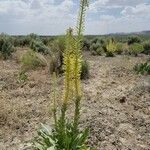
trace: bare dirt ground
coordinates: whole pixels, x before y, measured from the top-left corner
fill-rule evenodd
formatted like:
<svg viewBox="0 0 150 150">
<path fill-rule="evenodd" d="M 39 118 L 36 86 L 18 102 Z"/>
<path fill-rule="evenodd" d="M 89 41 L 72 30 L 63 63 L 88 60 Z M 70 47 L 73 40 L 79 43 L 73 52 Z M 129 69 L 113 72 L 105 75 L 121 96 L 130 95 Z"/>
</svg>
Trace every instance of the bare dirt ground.
<svg viewBox="0 0 150 150">
<path fill-rule="evenodd" d="M 90 135 L 88 141 L 89 145 L 96 147 L 99 150 L 150 150 L 150 87 L 149 82 L 150 80 L 148 76 L 144 76 L 136 75 L 133 70 L 133 66 L 137 63 L 143 62 L 149 57 L 144 55 L 139 57 L 125 56 L 117 56 L 113 58 L 107 58 L 103 56 L 90 56 L 87 52 L 84 57 L 89 61 L 90 67 L 90 77 L 88 80 L 82 81 L 84 96 L 82 103 L 81 120 L 80 122 L 81 126 L 86 126 L 90 128 Z M 6 61 L 0 61 L 0 150 L 28 150 L 30 146 L 29 141 L 31 141 L 36 133 L 36 129 L 40 126 L 40 123 L 45 123 L 50 124 L 51 116 L 49 112 L 51 101 L 50 99 L 51 95 L 51 84 L 47 69 L 41 69 L 37 71 L 32 71 L 28 72 L 28 76 L 29 80 L 25 83 L 18 83 L 18 74 L 20 70 L 20 65 L 14 60 L 8 60 Z M 62 86 L 62 78 L 60 77 L 58 83 Z"/>
</svg>

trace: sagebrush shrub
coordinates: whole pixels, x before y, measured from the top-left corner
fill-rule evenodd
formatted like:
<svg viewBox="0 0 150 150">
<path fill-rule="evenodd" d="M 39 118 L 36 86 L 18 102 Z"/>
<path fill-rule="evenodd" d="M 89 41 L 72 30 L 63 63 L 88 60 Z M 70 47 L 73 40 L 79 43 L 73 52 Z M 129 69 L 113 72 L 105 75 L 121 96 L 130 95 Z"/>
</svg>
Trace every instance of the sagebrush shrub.
<svg viewBox="0 0 150 150">
<path fill-rule="evenodd" d="M 30 40 L 31 42 L 30 38 L 27 37 L 29 36 L 22 36 L 24 37 L 18 36 L 17 37 L 13 37 L 12 42 L 13 40 L 13 44 L 15 47 L 19 47 L 30 46 Z"/>
<path fill-rule="evenodd" d="M 143 42 L 143 46 L 144 50 L 143 53 L 149 55 L 150 53 L 150 40 Z"/>
<path fill-rule="evenodd" d="M 89 70 L 89 65 L 87 61 L 85 60 L 83 60 L 81 64 L 81 79 L 88 79 L 89 77 L 89 73 L 90 75 Z"/>
<path fill-rule="evenodd" d="M 93 55 L 102 55 L 104 51 L 102 45 L 99 44 L 101 43 L 94 43 L 90 46 L 90 50 Z"/>
<path fill-rule="evenodd" d="M 62 61 L 62 54 L 58 52 L 54 52 L 56 53 L 50 55 L 49 60 L 49 73 L 52 74 L 53 74 L 54 71 L 57 75 L 63 73 L 62 64 L 63 64 Z"/>
<path fill-rule="evenodd" d="M 39 67 L 43 67 L 47 65 L 47 63 L 44 57 L 43 55 L 42 57 L 42 55 L 35 52 L 31 50 L 28 50 L 27 52 L 22 55 L 24 56 L 22 56 L 20 61 L 22 65 L 22 70 L 25 71 L 32 69 L 35 69 Z"/>
<path fill-rule="evenodd" d="M 11 42 L 11 40 L 9 36 L 5 35 L 0 35 L 0 54 L 3 59 L 7 59 L 11 56 L 13 51 L 14 51 L 14 48 Z"/>
<path fill-rule="evenodd" d="M 106 52 L 106 57 L 113 57 L 115 52 L 116 52 L 116 44 L 114 39 L 113 38 L 109 38 L 111 39 L 108 39 L 105 46 Z"/>
<path fill-rule="evenodd" d="M 48 54 L 50 52 L 49 48 L 45 45 L 44 44 L 41 40 L 32 40 L 30 44 L 30 47 L 33 51 L 45 54 Z"/>
<path fill-rule="evenodd" d="M 25 71 L 21 71 L 20 73 L 19 71 L 18 77 L 18 81 L 19 83 L 23 83 L 27 81 L 28 79 L 28 77 Z"/>
<path fill-rule="evenodd" d="M 90 50 L 90 41 L 88 39 L 84 38 L 83 43 L 83 50 L 88 51 Z"/>
<path fill-rule="evenodd" d="M 123 50 L 123 44 L 121 43 L 117 43 L 116 48 L 116 53 L 118 54 L 122 54 Z"/>
<path fill-rule="evenodd" d="M 128 38 L 128 45 L 130 45 L 136 43 L 140 43 L 141 42 L 141 38 L 137 36 L 132 36 Z"/>
<path fill-rule="evenodd" d="M 142 44 L 135 43 L 129 46 L 129 53 L 132 54 L 136 56 L 140 53 L 143 52 L 144 49 Z"/>
<path fill-rule="evenodd" d="M 150 75 L 150 61 L 148 61 L 144 63 L 137 64 L 134 66 L 134 70 L 139 74 L 146 75 L 146 74 Z"/>
</svg>

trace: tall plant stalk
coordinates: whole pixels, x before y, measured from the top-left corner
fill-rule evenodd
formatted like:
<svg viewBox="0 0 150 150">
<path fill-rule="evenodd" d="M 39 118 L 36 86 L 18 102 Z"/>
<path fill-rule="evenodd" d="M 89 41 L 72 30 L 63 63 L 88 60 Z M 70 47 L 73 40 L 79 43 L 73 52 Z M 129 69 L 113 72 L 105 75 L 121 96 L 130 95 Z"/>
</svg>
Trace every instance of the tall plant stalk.
<svg viewBox="0 0 150 150">
<path fill-rule="evenodd" d="M 40 136 L 41 138 L 38 143 L 44 149 L 51 148 L 49 149 L 62 150 L 84 150 L 86 149 L 85 144 L 86 139 L 88 135 L 88 131 L 87 129 L 80 131 L 78 127 L 80 116 L 80 104 L 82 96 L 81 87 L 80 74 L 81 76 L 81 62 L 82 58 L 81 51 L 82 46 L 81 44 L 83 37 L 84 24 L 86 7 L 87 7 L 87 0 L 80 0 L 80 6 L 78 16 L 78 20 L 76 30 L 76 35 L 73 35 L 73 31 L 70 27 L 67 31 L 66 38 L 65 49 L 63 53 L 63 62 L 64 78 L 64 82 L 63 95 L 61 108 L 60 115 L 61 116 L 57 117 L 56 94 L 54 91 L 54 106 L 53 113 L 55 124 L 54 132 L 51 134 L 47 132 L 47 129 L 43 131 L 40 131 Z M 74 115 L 72 121 L 70 118 L 67 122 L 66 120 L 66 112 L 69 107 L 70 106 L 68 104 L 70 100 L 74 100 L 75 109 L 74 111 Z M 42 148 L 40 146 L 39 150 Z"/>
</svg>

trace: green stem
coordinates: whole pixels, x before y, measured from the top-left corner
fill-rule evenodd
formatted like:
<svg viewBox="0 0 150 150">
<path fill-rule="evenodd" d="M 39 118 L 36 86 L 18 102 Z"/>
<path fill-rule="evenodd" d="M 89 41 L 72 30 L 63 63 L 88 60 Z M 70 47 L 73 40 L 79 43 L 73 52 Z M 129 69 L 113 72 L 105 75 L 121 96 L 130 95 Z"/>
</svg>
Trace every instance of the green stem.
<svg viewBox="0 0 150 150">
<path fill-rule="evenodd" d="M 74 115 L 74 119 L 73 126 L 75 135 L 76 134 L 78 133 L 78 127 L 80 115 L 80 104 L 81 98 L 82 97 L 78 96 L 75 101 L 75 110 Z"/>
<path fill-rule="evenodd" d="M 57 108 L 56 103 L 56 74 L 57 73 L 53 72 L 53 87 L 54 87 L 53 91 L 54 89 L 53 94 L 53 115 L 55 124 L 56 126 L 57 120 L 57 110 L 56 106 Z"/>
<path fill-rule="evenodd" d="M 78 34 L 78 38 L 80 38 L 83 24 L 83 20 L 84 10 L 85 5 L 84 7 L 85 0 L 81 0 L 80 8 L 79 17 L 78 31 L 77 36 Z"/>
</svg>

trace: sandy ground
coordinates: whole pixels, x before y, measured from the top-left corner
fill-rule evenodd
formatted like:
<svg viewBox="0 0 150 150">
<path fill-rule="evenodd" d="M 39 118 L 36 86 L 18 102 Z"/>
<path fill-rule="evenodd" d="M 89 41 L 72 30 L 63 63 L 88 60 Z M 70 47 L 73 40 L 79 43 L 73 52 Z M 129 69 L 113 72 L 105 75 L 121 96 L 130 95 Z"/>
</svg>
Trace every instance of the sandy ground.
<svg viewBox="0 0 150 150">
<path fill-rule="evenodd" d="M 96 147 L 99 150 L 150 150 L 150 87 L 149 82 L 150 80 L 149 76 L 144 76 L 136 75 L 133 70 L 133 66 L 137 63 L 144 62 L 149 56 L 131 57 L 133 56 L 117 56 L 113 58 L 107 58 L 103 56 L 91 56 L 86 52 L 84 57 L 89 61 L 90 67 L 90 79 L 82 81 L 84 96 L 82 103 L 81 119 L 80 124 L 82 126 L 90 127 L 90 133 L 88 141 L 89 145 Z M 49 113 L 51 102 L 51 79 L 47 72 L 47 69 L 41 69 L 37 71 L 32 71 L 28 72 L 28 76 L 29 80 L 25 83 L 18 83 L 18 74 L 20 70 L 20 65 L 14 60 L 9 60 L 5 61 L 0 61 L 0 150 L 29 150 L 30 145 L 29 141 L 31 141 L 36 134 L 36 130 L 40 125 L 42 123 L 51 124 L 51 114 Z M 62 85 L 62 78 L 58 78 L 59 85 Z"/>
</svg>

